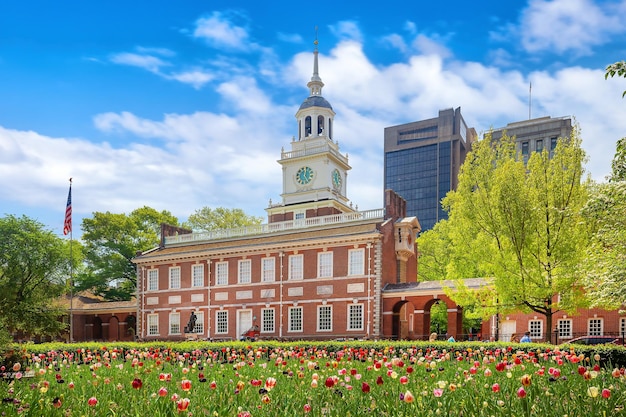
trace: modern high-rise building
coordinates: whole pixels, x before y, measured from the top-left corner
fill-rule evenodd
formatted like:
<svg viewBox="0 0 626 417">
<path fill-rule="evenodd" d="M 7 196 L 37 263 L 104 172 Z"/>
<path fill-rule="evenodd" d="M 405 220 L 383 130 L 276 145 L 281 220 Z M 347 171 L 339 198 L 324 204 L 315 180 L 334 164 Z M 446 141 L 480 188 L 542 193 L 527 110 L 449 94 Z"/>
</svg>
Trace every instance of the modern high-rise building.
<svg viewBox="0 0 626 417">
<path fill-rule="evenodd" d="M 535 151 L 541 152 L 546 148 L 551 154 L 556 147 L 558 138 L 567 138 L 571 135 L 572 129 L 571 117 L 562 117 L 554 118 L 547 116 L 544 117 L 509 123 L 506 127 L 495 129 L 485 134 L 485 136 L 491 134 L 491 141 L 499 140 L 505 133 L 510 137 L 515 137 L 517 150 L 524 157 L 524 162 L 528 161 L 530 153 Z"/>
<path fill-rule="evenodd" d="M 475 128 L 469 128 L 463 118 L 460 108 L 440 110 L 437 118 L 419 121 L 385 128 L 384 135 L 384 189 L 391 189 L 407 201 L 407 215 L 418 217 L 423 231 L 431 229 L 437 221 L 447 218 L 447 213 L 442 209 L 441 201 L 450 190 L 456 189 L 459 169 L 477 136 Z"/>
</svg>

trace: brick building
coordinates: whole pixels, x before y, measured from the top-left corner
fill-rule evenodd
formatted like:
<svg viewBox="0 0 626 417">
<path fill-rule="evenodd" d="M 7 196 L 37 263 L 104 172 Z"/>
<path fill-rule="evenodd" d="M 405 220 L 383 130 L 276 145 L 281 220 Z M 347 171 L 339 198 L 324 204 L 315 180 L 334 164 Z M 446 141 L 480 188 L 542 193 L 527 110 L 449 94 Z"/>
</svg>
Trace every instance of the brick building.
<svg viewBox="0 0 626 417">
<path fill-rule="evenodd" d="M 313 76 L 307 85 L 310 93 L 296 113 L 298 134 L 291 141 L 291 150 L 282 150 L 280 161 L 283 178 L 282 201 L 267 206 L 268 224 L 249 227 L 200 233 L 163 226 L 161 246 L 138 255 L 134 260 L 138 268 L 138 312 L 137 335 L 142 339 L 179 339 L 193 337 L 204 339 L 239 339 L 248 329 L 256 327 L 260 338 L 284 339 L 377 338 L 383 337 L 417 338 L 429 330 L 425 320 L 429 313 L 422 305 L 441 299 L 448 304 L 455 331 L 460 328 L 461 310 L 438 289 L 427 288 L 419 291 L 420 303 L 410 302 L 417 286 L 416 237 L 420 227 L 417 217 L 406 217 L 406 201 L 389 189 L 384 194 L 385 208 L 357 211 L 347 197 L 348 156 L 342 154 L 334 137 L 334 110 L 321 93 L 324 85 L 318 73 L 317 45 L 314 52 Z"/>
</svg>

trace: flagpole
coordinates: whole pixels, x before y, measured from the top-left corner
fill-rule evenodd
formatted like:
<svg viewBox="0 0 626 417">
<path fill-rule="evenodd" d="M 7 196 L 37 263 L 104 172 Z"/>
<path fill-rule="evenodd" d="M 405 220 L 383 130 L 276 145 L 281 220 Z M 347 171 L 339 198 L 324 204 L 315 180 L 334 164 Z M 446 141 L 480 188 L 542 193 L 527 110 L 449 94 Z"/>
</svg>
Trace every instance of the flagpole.
<svg viewBox="0 0 626 417">
<path fill-rule="evenodd" d="M 72 215 L 72 177 L 69 180 L 70 183 L 66 208 L 63 232 L 66 236 L 69 232 L 70 238 L 70 249 L 69 253 L 70 263 L 70 276 L 69 280 L 70 288 L 70 297 L 69 320 L 70 329 L 69 330 L 69 341 L 74 342 L 73 298 L 73 238 Z"/>
</svg>

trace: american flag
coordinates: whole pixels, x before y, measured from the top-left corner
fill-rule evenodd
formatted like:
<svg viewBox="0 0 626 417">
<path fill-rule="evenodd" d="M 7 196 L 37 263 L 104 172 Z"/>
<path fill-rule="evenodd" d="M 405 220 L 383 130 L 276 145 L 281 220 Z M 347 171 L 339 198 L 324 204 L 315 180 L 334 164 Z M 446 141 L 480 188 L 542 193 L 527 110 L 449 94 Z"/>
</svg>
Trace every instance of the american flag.
<svg viewBox="0 0 626 417">
<path fill-rule="evenodd" d="M 70 181 L 70 186 L 67 201 L 65 215 L 64 226 L 63 231 L 64 235 L 66 235 L 72 231 L 72 216 L 71 187 L 71 179 Z"/>
</svg>

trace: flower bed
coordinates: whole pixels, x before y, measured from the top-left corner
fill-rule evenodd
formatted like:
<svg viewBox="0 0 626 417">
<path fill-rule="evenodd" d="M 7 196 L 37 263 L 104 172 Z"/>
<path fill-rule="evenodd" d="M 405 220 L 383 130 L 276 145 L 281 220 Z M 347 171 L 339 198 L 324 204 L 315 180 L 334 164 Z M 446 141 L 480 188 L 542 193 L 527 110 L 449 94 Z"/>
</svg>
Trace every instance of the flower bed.
<svg viewBox="0 0 626 417">
<path fill-rule="evenodd" d="M 16 353 L 18 360 L 3 367 L 4 382 L 0 382 L 0 394 L 3 399 L 0 411 L 2 415 L 65 416 L 266 416 L 298 415 L 317 416 L 354 416 L 363 415 L 402 416 L 577 416 L 626 415 L 626 379 L 623 368 L 616 368 L 605 362 L 600 354 L 587 354 L 568 348 L 534 346 L 498 345 L 436 343 L 392 344 L 360 342 L 314 346 L 310 343 L 257 343 L 248 344 L 152 344 L 86 345 L 32 346 Z"/>
</svg>

